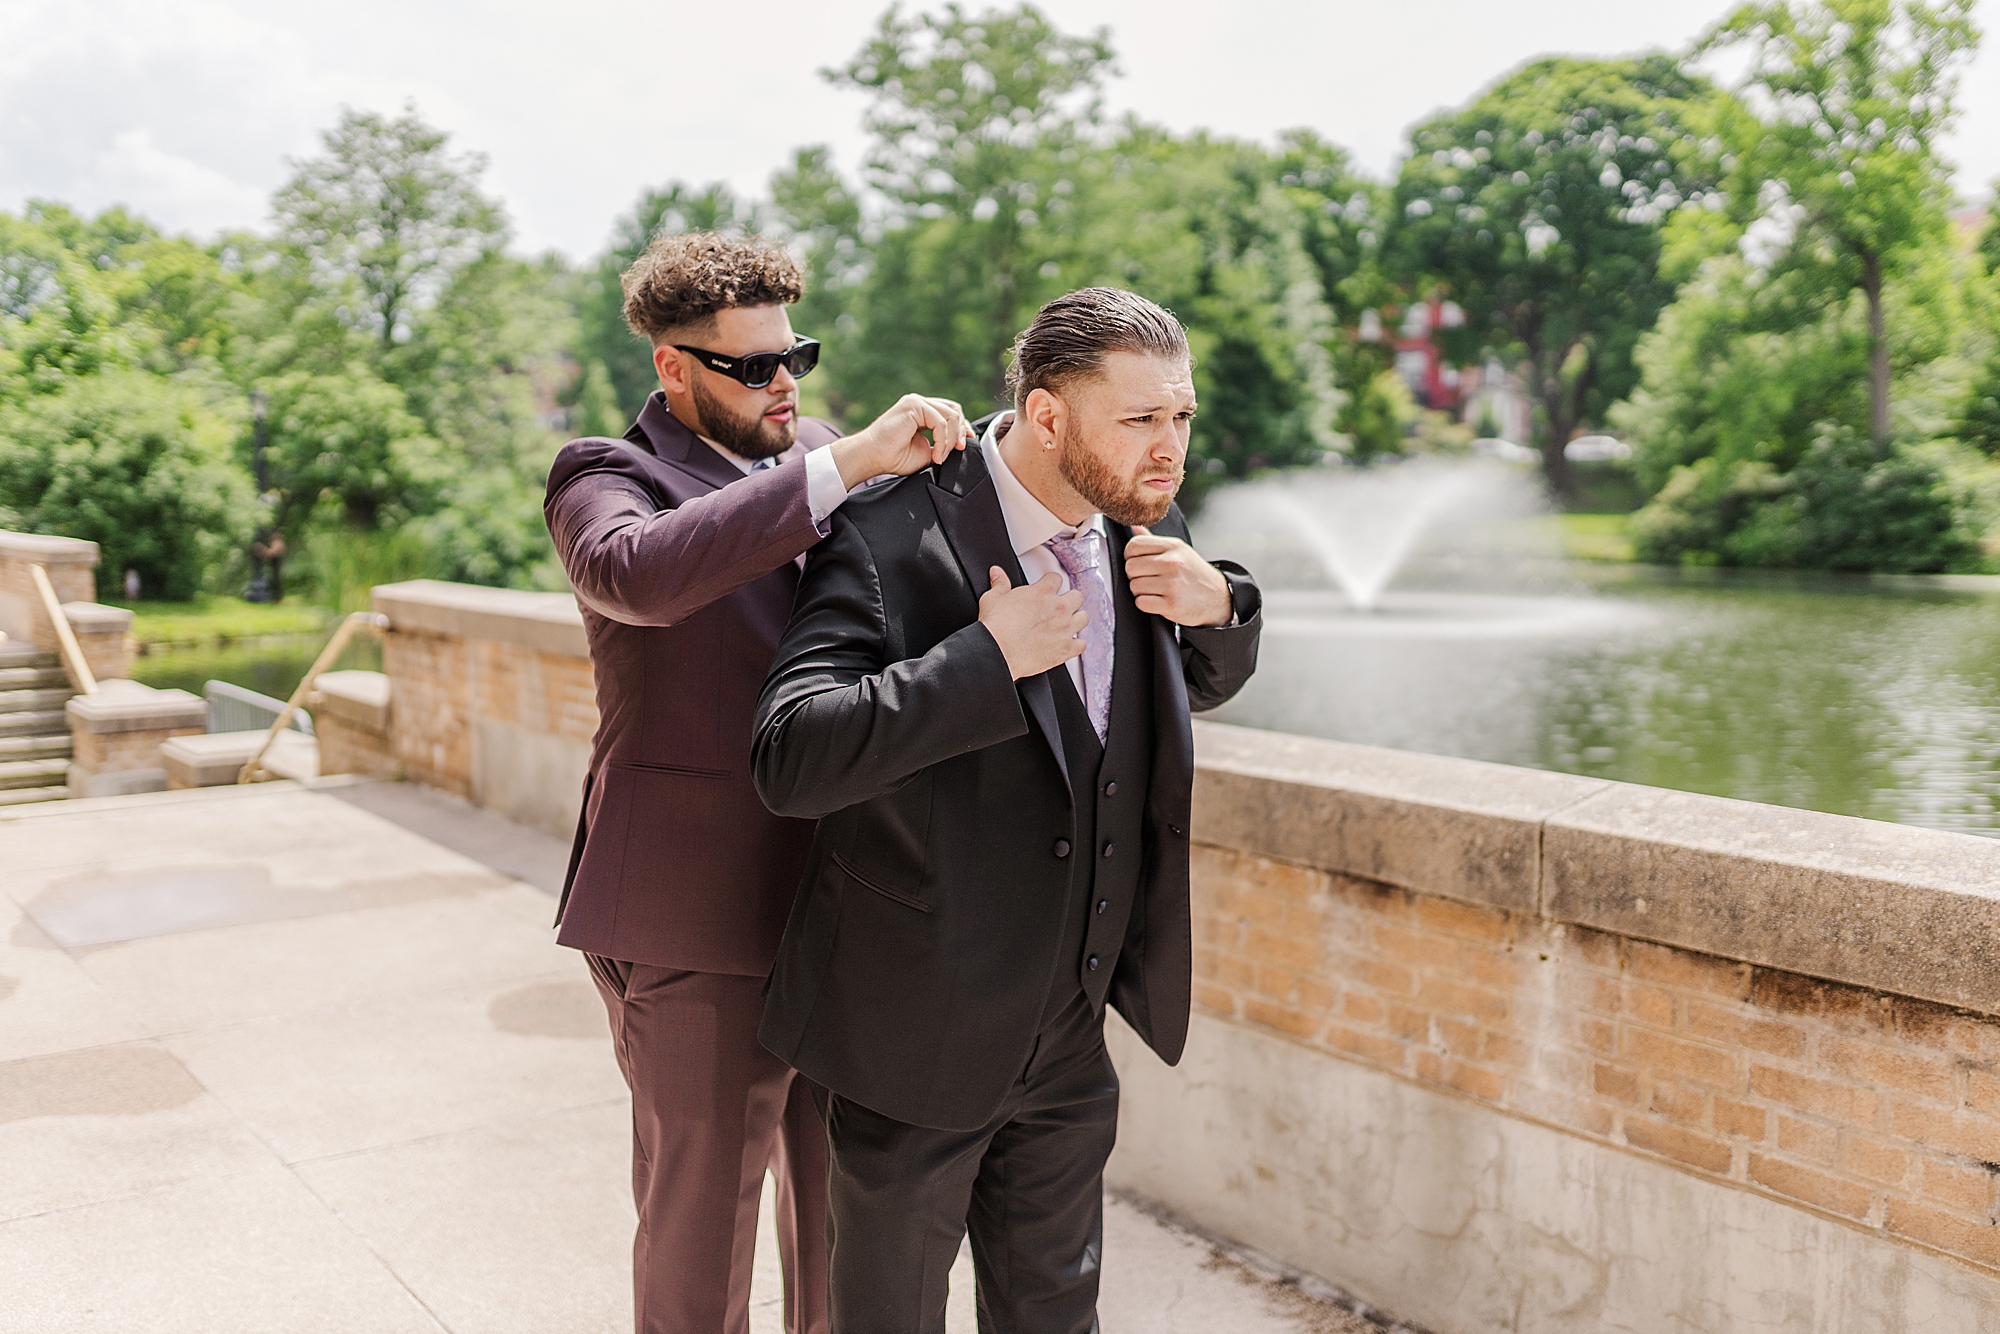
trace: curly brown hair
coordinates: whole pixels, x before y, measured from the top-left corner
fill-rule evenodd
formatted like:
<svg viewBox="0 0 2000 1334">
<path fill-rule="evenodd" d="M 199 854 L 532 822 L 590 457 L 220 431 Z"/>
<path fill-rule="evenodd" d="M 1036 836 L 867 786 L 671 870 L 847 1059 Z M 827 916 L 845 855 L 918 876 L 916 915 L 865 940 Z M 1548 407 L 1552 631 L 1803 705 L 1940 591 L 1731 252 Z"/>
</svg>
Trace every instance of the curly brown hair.
<svg viewBox="0 0 2000 1334">
<path fill-rule="evenodd" d="M 760 238 L 698 232 L 656 237 L 637 261 L 621 275 L 625 320 L 634 333 L 657 344 L 670 335 L 686 336 L 722 310 L 740 307 L 796 303 L 804 293 L 800 268 L 784 249 Z"/>
</svg>

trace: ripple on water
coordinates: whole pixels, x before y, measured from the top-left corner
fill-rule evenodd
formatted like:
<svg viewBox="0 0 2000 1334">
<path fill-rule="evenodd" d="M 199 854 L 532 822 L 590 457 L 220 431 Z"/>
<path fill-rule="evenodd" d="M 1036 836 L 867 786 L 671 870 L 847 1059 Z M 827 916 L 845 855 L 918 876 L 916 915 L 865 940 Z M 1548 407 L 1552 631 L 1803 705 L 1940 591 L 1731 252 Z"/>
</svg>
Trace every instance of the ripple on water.
<svg viewBox="0 0 2000 1334">
<path fill-rule="evenodd" d="M 1267 634 L 1258 674 L 1238 699 L 1212 715 L 1217 720 L 1365 743 L 1528 766 L 1985 835 L 2000 835 L 2000 595 L 1805 581 L 1680 582 L 1637 571 L 1600 596 L 1391 591 L 1377 613 L 1355 613 L 1331 590 L 1277 589 L 1267 593 Z"/>
</svg>

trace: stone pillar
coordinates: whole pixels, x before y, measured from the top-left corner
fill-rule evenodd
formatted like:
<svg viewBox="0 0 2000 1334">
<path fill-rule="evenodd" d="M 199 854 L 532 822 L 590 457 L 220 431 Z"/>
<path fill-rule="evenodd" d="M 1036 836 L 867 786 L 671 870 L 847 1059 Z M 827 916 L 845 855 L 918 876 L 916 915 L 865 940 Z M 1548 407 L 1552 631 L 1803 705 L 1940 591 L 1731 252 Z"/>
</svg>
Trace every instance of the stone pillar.
<svg viewBox="0 0 2000 1334">
<path fill-rule="evenodd" d="M 72 760 L 67 774 L 71 797 L 96 797 L 165 790 L 168 778 L 159 755 L 161 742 L 205 731 L 207 706 L 202 699 L 182 690 L 160 690 L 127 680 L 114 679 L 103 682 L 97 695 L 73 697 L 65 706 L 72 737 Z"/>
<path fill-rule="evenodd" d="M 389 778 L 401 776 L 393 754 L 390 733 L 391 691 L 389 678 L 382 673 L 367 671 L 328 672 L 318 678 L 311 706 L 321 774 L 350 774 Z"/>
<path fill-rule="evenodd" d="M 61 606 L 93 677 L 100 681 L 130 677 L 133 654 L 131 628 L 135 614 L 129 609 L 88 602 L 69 602 Z"/>
<path fill-rule="evenodd" d="M 98 544 L 78 539 L 0 531 L 0 634 L 51 653 L 60 650 L 57 634 L 33 581 L 31 566 L 43 566 L 93 675 L 101 680 L 128 677 L 130 672 L 132 611 L 95 603 L 94 572 L 99 560 Z"/>
</svg>

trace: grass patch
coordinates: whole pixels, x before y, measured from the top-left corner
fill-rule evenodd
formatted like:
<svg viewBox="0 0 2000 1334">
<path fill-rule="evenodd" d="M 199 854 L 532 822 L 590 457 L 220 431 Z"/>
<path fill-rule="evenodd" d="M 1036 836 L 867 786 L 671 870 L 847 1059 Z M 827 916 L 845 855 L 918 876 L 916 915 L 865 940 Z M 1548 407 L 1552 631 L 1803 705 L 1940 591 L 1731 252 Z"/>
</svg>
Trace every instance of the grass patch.
<svg viewBox="0 0 2000 1334">
<path fill-rule="evenodd" d="M 1631 563 L 1634 558 L 1633 544 L 1628 532 L 1630 514 L 1563 514 L 1558 517 L 1565 555 L 1571 559 L 1615 563 Z"/>
<path fill-rule="evenodd" d="M 133 633 L 142 654 L 156 648 L 225 645 L 247 640 L 321 634 L 333 619 L 330 610 L 292 597 L 279 604 L 253 604 L 234 597 L 206 596 L 190 602 L 159 602 L 117 603 L 134 611 Z"/>
</svg>

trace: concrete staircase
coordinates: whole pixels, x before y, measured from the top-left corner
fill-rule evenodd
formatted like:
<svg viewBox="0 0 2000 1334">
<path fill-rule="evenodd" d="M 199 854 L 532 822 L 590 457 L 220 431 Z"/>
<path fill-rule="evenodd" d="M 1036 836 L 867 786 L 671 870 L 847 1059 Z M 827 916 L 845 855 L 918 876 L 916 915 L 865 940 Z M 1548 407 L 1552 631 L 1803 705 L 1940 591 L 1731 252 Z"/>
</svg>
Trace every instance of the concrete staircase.
<svg viewBox="0 0 2000 1334">
<path fill-rule="evenodd" d="M 0 642 L 0 806 L 59 799 L 67 796 L 66 773 L 71 753 L 71 738 L 63 707 L 75 692 L 56 655 L 13 642 Z"/>
</svg>

